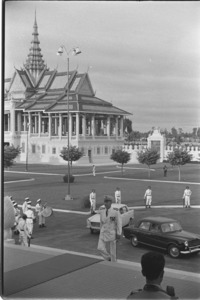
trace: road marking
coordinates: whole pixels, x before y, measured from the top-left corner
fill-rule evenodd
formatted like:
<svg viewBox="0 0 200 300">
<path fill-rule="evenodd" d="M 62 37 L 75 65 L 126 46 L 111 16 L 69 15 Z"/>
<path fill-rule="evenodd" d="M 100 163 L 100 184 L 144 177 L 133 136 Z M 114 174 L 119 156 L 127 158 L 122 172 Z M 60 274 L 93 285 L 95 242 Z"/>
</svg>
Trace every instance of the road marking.
<svg viewBox="0 0 200 300">
<path fill-rule="evenodd" d="M 27 181 L 34 181 L 35 179 L 36 178 L 32 178 L 28 179 L 25 179 L 13 181 L 7 181 L 3 183 L 5 184 L 14 183 L 18 182 Z"/>
<path fill-rule="evenodd" d="M 52 208 L 54 212 L 69 213 L 83 215 L 90 215 L 91 213 L 90 211 L 86 212 L 78 211 L 68 210 L 60 209 L 56 209 Z M 152 208 L 182 208 L 182 205 L 166 205 L 164 206 L 152 206 Z M 137 206 L 135 207 L 129 207 L 129 209 L 134 210 L 141 209 L 145 209 L 144 206 Z M 200 208 L 200 205 L 192 205 L 191 208 Z M 22 205 L 17 205 L 20 207 L 22 207 Z M 32 206 L 33 209 L 36 207 Z"/>
<path fill-rule="evenodd" d="M 41 173 L 33 172 L 17 171 L 6 171 L 4 172 L 14 173 L 25 174 L 40 175 L 56 176 L 65 176 L 65 174 L 47 173 Z M 121 171 L 106 171 L 104 172 L 96 172 L 96 175 L 103 174 L 115 173 L 119 173 Z M 75 174 L 75 175 L 73 174 L 74 177 L 89 176 L 91 176 L 92 175 L 93 177 L 93 173 L 87 173 L 85 174 Z"/>
<path fill-rule="evenodd" d="M 123 180 L 136 181 L 153 182 L 168 183 L 183 184 L 198 185 L 200 185 L 200 183 L 191 182 L 187 182 L 171 181 L 158 180 L 144 179 L 140 179 L 124 178 L 119 178 L 104 176 L 105 179 Z"/>
<path fill-rule="evenodd" d="M 123 169 L 130 169 L 143 170 L 147 171 L 148 170 L 153 171 L 157 171 L 155 169 L 143 168 L 135 168 L 127 167 L 123 167 Z M 116 166 L 117 168 L 121 168 L 121 166 Z"/>
</svg>

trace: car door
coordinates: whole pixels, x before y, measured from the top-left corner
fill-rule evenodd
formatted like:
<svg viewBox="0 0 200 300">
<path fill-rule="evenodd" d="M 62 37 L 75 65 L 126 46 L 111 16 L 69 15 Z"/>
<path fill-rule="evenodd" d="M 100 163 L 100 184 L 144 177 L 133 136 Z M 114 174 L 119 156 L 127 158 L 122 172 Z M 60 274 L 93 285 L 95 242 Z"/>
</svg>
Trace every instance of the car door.
<svg viewBox="0 0 200 300">
<path fill-rule="evenodd" d="M 155 247 L 165 249 L 166 247 L 166 240 L 162 233 L 160 224 L 153 222 L 152 222 L 149 229 L 149 244 Z"/>
<path fill-rule="evenodd" d="M 141 221 L 138 227 L 138 231 L 137 236 L 139 242 L 145 244 L 149 245 L 150 243 L 151 238 L 149 228 L 150 230 L 150 225 L 152 224 L 148 221 Z"/>
</svg>

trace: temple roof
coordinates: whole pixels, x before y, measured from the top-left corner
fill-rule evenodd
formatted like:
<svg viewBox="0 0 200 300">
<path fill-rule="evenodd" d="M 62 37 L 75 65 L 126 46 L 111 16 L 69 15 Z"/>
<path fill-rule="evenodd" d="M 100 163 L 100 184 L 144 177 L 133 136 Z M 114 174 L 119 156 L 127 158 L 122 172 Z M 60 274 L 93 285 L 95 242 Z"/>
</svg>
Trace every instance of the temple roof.
<svg viewBox="0 0 200 300">
<path fill-rule="evenodd" d="M 35 13 L 35 20 L 33 28 L 33 39 L 31 43 L 32 45 L 27 59 L 23 69 L 19 70 L 15 68 L 15 73 L 11 79 L 5 80 L 6 90 L 6 95 L 21 92 L 25 96 L 20 99 L 20 102 L 16 102 L 15 110 L 25 111 L 41 111 L 51 113 L 60 113 L 67 112 L 68 108 L 68 95 L 69 97 L 69 110 L 72 112 L 80 112 L 100 114 L 119 115 L 127 115 L 131 114 L 114 106 L 109 102 L 96 97 L 88 73 L 78 73 L 78 70 L 60 72 L 56 69 L 52 70 L 47 69 L 42 58 L 41 49 L 39 46 L 40 43 L 38 37 L 38 28 Z"/>
<path fill-rule="evenodd" d="M 39 76 L 39 75 L 46 66 L 42 57 L 44 56 L 41 53 L 41 49 L 39 46 L 40 42 L 38 38 L 38 28 L 36 18 L 36 12 L 35 14 L 35 20 L 33 28 L 33 34 L 32 32 L 33 38 L 31 42 L 31 47 L 29 52 L 28 57 L 24 66 L 26 69 L 30 74 L 35 82 L 36 83 Z"/>
</svg>

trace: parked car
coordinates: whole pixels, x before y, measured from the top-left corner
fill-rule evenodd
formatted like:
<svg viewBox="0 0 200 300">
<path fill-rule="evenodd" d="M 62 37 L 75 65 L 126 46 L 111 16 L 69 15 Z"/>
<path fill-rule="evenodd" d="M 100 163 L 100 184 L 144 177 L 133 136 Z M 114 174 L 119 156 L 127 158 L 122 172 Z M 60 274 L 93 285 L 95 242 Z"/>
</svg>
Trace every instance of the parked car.
<svg viewBox="0 0 200 300">
<path fill-rule="evenodd" d="M 127 205 L 123 204 L 112 203 L 112 208 L 120 212 L 122 219 L 122 227 L 129 225 L 132 221 L 134 217 L 134 211 L 133 209 L 129 209 Z M 96 231 L 100 231 L 100 215 L 98 211 L 97 212 L 97 213 L 87 219 L 87 228 L 89 228 L 92 234 L 96 229 Z M 100 208 L 105 207 L 103 204 Z"/>
<path fill-rule="evenodd" d="M 183 230 L 179 222 L 175 220 L 163 217 L 157 217 L 153 216 L 140 219 L 137 223 L 128 227 L 124 228 L 124 237 L 130 240 L 133 247 L 136 247 L 138 244 L 151 246 L 160 249 L 166 250 L 172 258 L 178 258 L 181 254 L 198 253 L 200 250 L 200 235 L 188 232 Z"/>
</svg>

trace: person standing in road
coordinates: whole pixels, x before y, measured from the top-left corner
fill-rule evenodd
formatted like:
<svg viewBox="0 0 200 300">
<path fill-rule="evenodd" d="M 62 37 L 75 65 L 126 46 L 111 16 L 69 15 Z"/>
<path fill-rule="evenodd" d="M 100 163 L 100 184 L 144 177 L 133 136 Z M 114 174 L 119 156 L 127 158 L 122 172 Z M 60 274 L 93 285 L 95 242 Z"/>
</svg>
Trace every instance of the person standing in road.
<svg viewBox="0 0 200 300">
<path fill-rule="evenodd" d="M 122 222 L 121 217 L 118 211 L 114 210 L 111 206 L 114 197 L 107 195 L 104 197 L 104 204 L 105 206 L 100 209 L 100 233 L 98 245 L 97 249 L 98 249 L 105 260 L 109 261 L 116 262 L 117 259 L 116 254 L 116 241 L 121 238 L 120 237 L 122 232 Z M 106 247 L 110 247 L 109 252 L 107 251 Z"/>
<path fill-rule="evenodd" d="M 177 299 L 179 298 L 175 295 L 175 291 L 173 286 L 167 286 L 167 288 L 165 291 L 161 286 L 161 284 L 163 280 L 164 272 L 165 260 L 164 255 L 159 253 L 153 252 L 147 252 L 142 256 L 141 261 L 142 273 L 143 275 L 146 279 L 146 283 L 143 289 L 138 289 L 131 292 L 127 298 L 128 299 Z"/>
<path fill-rule="evenodd" d="M 42 213 L 45 207 L 45 206 L 42 205 L 42 203 L 41 199 L 38 199 L 35 208 L 36 213 L 38 213 L 39 223 L 39 228 L 46 227 L 45 224 L 45 218 Z"/>
<path fill-rule="evenodd" d="M 147 209 L 147 207 L 151 208 L 152 198 L 152 191 L 151 186 L 148 186 L 148 187 L 144 195 L 145 205 Z"/>
<path fill-rule="evenodd" d="M 184 191 L 183 197 L 182 197 L 184 201 L 185 199 L 185 208 L 190 208 L 190 198 L 192 193 L 189 187 L 190 186 L 186 186 L 185 190 Z"/>
<path fill-rule="evenodd" d="M 27 202 L 30 200 L 28 199 L 30 198 L 26 197 L 24 203 L 22 205 L 22 211 L 24 215 L 27 210 L 27 204 L 28 206 Z"/>
<path fill-rule="evenodd" d="M 27 207 L 27 212 L 26 210 L 25 214 L 27 217 L 26 223 L 27 223 L 28 230 L 29 234 L 31 237 L 32 239 L 33 237 L 32 238 L 33 228 L 33 223 L 35 218 L 32 208 L 30 204 L 28 204 Z"/>
<path fill-rule="evenodd" d="M 95 189 L 92 189 L 92 193 L 91 191 L 89 198 L 90 196 L 89 201 L 90 199 L 90 208 L 92 216 L 94 213 L 95 215 L 96 205 L 96 193 Z"/>
<path fill-rule="evenodd" d="M 93 165 L 92 172 L 93 172 L 93 176 L 97 175 L 96 174 L 96 169 L 95 165 Z"/>
<path fill-rule="evenodd" d="M 163 168 L 164 173 L 164 177 L 167 177 L 167 168 L 166 164 Z"/>
<path fill-rule="evenodd" d="M 121 204 L 121 191 L 119 187 L 117 187 L 115 193 L 115 202 L 119 204 Z"/>
<path fill-rule="evenodd" d="M 27 218 L 27 215 L 23 214 L 21 218 L 19 220 L 19 224 L 18 222 L 17 228 L 19 232 L 19 242 L 20 242 L 22 246 L 24 246 L 28 247 L 28 237 L 30 240 L 31 236 L 29 233 L 28 227 L 26 222 Z"/>
</svg>

